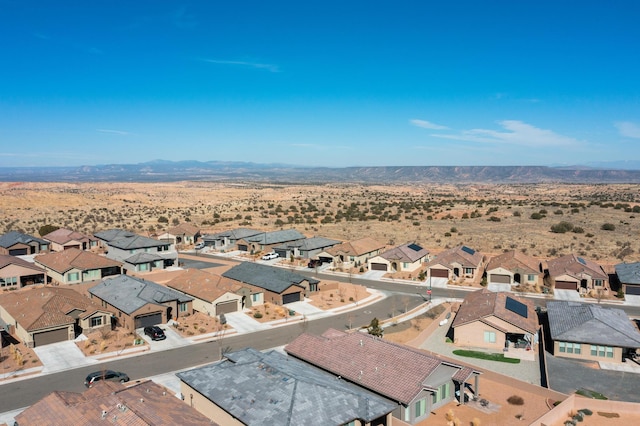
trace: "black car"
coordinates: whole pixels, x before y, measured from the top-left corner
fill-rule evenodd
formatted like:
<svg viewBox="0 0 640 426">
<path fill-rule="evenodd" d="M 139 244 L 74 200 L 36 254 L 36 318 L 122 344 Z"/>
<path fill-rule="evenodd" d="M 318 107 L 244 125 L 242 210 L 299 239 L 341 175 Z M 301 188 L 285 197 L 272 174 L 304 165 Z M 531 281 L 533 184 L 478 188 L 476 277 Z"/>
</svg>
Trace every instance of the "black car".
<svg viewBox="0 0 640 426">
<path fill-rule="evenodd" d="M 130 379 L 128 375 L 124 373 L 110 370 L 103 370 L 91 373 L 87 376 L 84 382 L 85 386 L 89 388 L 92 387 L 95 382 L 102 380 L 117 381 L 121 383 L 128 382 Z"/>
<path fill-rule="evenodd" d="M 308 263 L 307 267 L 310 268 L 316 268 L 322 265 L 323 262 L 321 260 L 317 259 L 311 259 Z"/>
<path fill-rule="evenodd" d="M 166 336 L 164 332 L 160 327 L 156 326 L 146 326 L 148 327 L 144 327 L 144 333 L 149 336 L 150 336 L 152 340 L 162 340 L 166 339 Z"/>
</svg>

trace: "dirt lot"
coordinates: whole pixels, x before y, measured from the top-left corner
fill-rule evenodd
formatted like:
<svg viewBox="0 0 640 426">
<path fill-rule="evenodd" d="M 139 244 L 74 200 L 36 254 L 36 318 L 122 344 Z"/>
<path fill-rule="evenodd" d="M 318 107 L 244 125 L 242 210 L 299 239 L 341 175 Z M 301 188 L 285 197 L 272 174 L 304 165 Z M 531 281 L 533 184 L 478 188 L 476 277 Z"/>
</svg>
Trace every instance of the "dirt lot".
<svg viewBox="0 0 640 426">
<path fill-rule="evenodd" d="M 17 341 L 17 339 L 12 338 L 15 343 L 2 347 L 0 354 L 0 374 L 17 373 L 23 370 L 35 367 L 41 367 L 42 364 L 33 350 L 28 348 L 22 343 Z"/>
</svg>

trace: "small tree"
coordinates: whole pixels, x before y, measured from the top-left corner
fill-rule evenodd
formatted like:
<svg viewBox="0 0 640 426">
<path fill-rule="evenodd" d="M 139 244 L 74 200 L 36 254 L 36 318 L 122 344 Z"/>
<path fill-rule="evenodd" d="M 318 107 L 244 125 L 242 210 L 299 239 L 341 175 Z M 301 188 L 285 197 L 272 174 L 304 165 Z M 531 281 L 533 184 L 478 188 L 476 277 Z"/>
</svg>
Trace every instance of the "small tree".
<svg viewBox="0 0 640 426">
<path fill-rule="evenodd" d="M 59 227 L 54 225 L 46 224 L 48 225 L 43 225 L 43 226 L 39 228 L 39 232 L 40 236 L 44 236 L 50 233 L 59 229 Z"/>
<path fill-rule="evenodd" d="M 616 229 L 614 224 L 608 223 L 606 223 L 601 226 L 602 231 L 603 230 L 608 231 L 613 231 Z"/>
<path fill-rule="evenodd" d="M 384 332 L 384 330 L 380 327 L 378 319 L 374 317 L 371 321 L 371 322 L 367 330 L 369 334 L 378 337 L 382 337 Z"/>
</svg>

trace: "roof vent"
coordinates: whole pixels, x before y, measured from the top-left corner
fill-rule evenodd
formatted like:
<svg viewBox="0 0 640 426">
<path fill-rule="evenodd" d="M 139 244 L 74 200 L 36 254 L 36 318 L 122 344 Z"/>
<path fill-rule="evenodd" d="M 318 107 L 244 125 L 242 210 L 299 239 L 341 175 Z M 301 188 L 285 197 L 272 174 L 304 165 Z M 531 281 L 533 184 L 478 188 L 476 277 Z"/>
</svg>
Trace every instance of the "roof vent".
<svg viewBox="0 0 640 426">
<path fill-rule="evenodd" d="M 102 410 L 101 417 L 103 419 L 105 419 L 107 415 L 107 411 L 106 410 Z"/>
<path fill-rule="evenodd" d="M 140 402 L 143 403 L 144 403 L 144 398 L 140 398 Z"/>
<path fill-rule="evenodd" d="M 359 342 L 360 346 L 363 346 L 363 341 L 361 338 Z"/>
</svg>

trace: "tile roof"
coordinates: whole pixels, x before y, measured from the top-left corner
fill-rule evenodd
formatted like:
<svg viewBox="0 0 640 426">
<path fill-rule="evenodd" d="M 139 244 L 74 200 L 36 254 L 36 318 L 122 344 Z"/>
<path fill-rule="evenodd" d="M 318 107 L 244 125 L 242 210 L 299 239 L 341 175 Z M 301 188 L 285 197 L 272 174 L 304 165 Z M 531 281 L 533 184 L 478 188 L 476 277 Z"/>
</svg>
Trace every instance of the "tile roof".
<svg viewBox="0 0 640 426">
<path fill-rule="evenodd" d="M 333 246 L 327 249 L 327 253 L 335 256 L 341 253 L 350 256 L 360 256 L 374 251 L 383 249 L 386 246 L 370 237 L 365 237 L 363 238 L 354 240 Z"/>
<path fill-rule="evenodd" d="M 483 259 L 483 255 L 477 251 L 463 245 L 461 245 L 445 251 L 437 255 L 436 258 L 429 262 L 427 266 L 439 264 L 448 267 L 452 269 L 454 263 L 460 264 L 462 267 L 477 268 L 481 263 Z"/>
<path fill-rule="evenodd" d="M 137 253 L 125 259 L 125 262 L 130 263 L 128 264 L 136 265 L 153 262 L 164 259 L 161 256 L 155 253 L 148 253 L 145 252 L 141 253 Z"/>
<path fill-rule="evenodd" d="M 81 233 L 71 230 L 63 228 L 60 228 L 42 237 L 49 241 L 57 243 L 62 245 L 70 241 L 86 241 L 97 240 L 94 237 L 85 235 Z"/>
<path fill-rule="evenodd" d="M 410 403 L 424 388 L 424 382 L 440 365 L 444 364 L 462 370 L 462 366 L 444 362 L 419 350 L 406 346 L 397 344 L 363 333 L 345 333 L 335 330 L 330 330 L 321 336 L 306 333 L 299 336 L 285 347 L 285 351 L 291 355 L 330 372 L 390 399 L 406 404 Z"/>
<path fill-rule="evenodd" d="M 640 332 L 631 322 L 626 313 L 622 309 L 606 308 L 599 305 L 575 302 L 561 301 L 548 301 L 547 308 L 551 338 L 555 340 L 630 348 L 640 348 Z"/>
<path fill-rule="evenodd" d="M 406 243 L 406 244 L 396 247 L 386 251 L 379 255 L 383 258 L 392 261 L 396 261 L 413 263 L 429 255 L 429 250 L 422 247 L 414 243 Z"/>
<path fill-rule="evenodd" d="M 187 404 L 174 396 L 165 388 L 151 381 L 146 381 L 126 387 L 106 381 L 101 381 L 82 393 L 56 391 L 51 393 L 15 417 L 16 422 L 22 426 L 56 426 L 60 425 L 89 426 L 101 424 L 128 426 L 172 426 L 179 425 L 210 426 L 216 424 Z"/>
<path fill-rule="evenodd" d="M 176 374 L 180 379 L 244 424 L 255 425 L 291 426 L 296 425 L 343 425 L 351 421 L 359 419 L 369 422 L 393 411 L 397 404 L 350 383 L 338 379 L 333 375 L 275 351 L 263 353 L 250 348 L 227 355 L 228 360 Z"/>
<path fill-rule="evenodd" d="M 11 231 L 0 236 L 0 247 L 9 248 L 18 243 L 29 244 L 35 242 L 42 244 L 48 244 L 48 242 L 42 239 L 38 238 L 22 233 L 15 231 Z"/>
<path fill-rule="evenodd" d="M 297 248 L 301 251 L 307 251 L 311 250 L 322 249 L 330 247 L 340 243 L 340 241 L 326 238 L 322 237 L 311 237 L 288 242 L 282 244 L 273 248 L 284 249 Z"/>
<path fill-rule="evenodd" d="M 178 225 L 167 230 L 167 233 L 174 235 L 178 235 L 183 234 L 190 235 L 194 236 L 200 232 L 200 229 L 194 225 L 189 223 L 182 223 Z"/>
<path fill-rule="evenodd" d="M 487 263 L 486 271 L 490 271 L 499 268 L 503 268 L 509 271 L 518 271 L 525 274 L 540 274 L 540 260 L 519 251 L 512 250 L 494 257 Z"/>
<path fill-rule="evenodd" d="M 0 304 L 9 314 L 16 321 L 29 332 L 49 327 L 66 325 L 75 323 L 75 317 L 69 314 L 75 310 L 83 311 L 80 317 L 84 318 L 98 311 L 109 312 L 109 311 L 71 288 L 45 286 L 47 287 L 30 287 L 15 291 L 0 294 Z"/>
<path fill-rule="evenodd" d="M 9 255 L 0 255 L 0 269 L 1 269 L 9 265 L 14 265 L 22 267 L 31 269 L 40 273 L 46 272 L 41 268 L 30 262 L 18 257 Z"/>
<path fill-rule="evenodd" d="M 150 281 L 124 275 L 120 275 L 115 277 L 105 279 L 99 284 L 87 290 L 92 294 L 123 312 L 130 314 L 148 304 L 160 305 L 169 301 L 187 302 L 194 299 L 174 290 L 165 287 Z"/>
<path fill-rule="evenodd" d="M 281 230 L 263 233 L 248 237 L 245 239 L 249 242 L 254 242 L 259 243 L 263 245 L 270 245 L 277 244 L 289 241 L 297 240 L 307 238 L 298 231 L 294 229 L 288 229 L 286 230 Z"/>
<path fill-rule="evenodd" d="M 75 248 L 71 248 L 60 252 L 41 254 L 35 257 L 35 262 L 43 266 L 62 274 L 70 270 L 75 268 L 82 271 L 113 267 L 122 267 L 122 263 L 94 253 L 85 251 Z"/>
<path fill-rule="evenodd" d="M 478 321 L 487 322 L 488 317 L 494 316 L 527 332 L 533 334 L 537 333 L 539 327 L 537 316 L 533 302 L 527 299 L 517 298 L 514 294 L 505 292 L 493 292 L 485 288 L 468 294 L 462 303 L 452 323 L 452 327 L 456 327 Z M 515 300 L 525 306 L 527 316 L 525 317 L 509 309 L 506 302 L 508 298 Z M 496 325 L 489 322 L 490 325 Z"/>
<path fill-rule="evenodd" d="M 237 281 L 218 275 L 203 271 L 198 269 L 191 268 L 186 270 L 165 284 L 166 286 L 189 295 L 208 302 L 212 302 L 227 293 L 235 293 L 243 287 Z"/>
<path fill-rule="evenodd" d="M 601 266 L 595 262 L 578 256 L 573 253 L 553 259 L 547 261 L 549 274 L 551 277 L 555 277 L 566 274 L 580 280 L 586 275 L 595 278 L 607 280 L 608 276 L 604 272 Z"/>
<path fill-rule="evenodd" d="M 281 293 L 293 285 L 299 285 L 305 280 L 311 284 L 319 283 L 318 280 L 298 274 L 286 269 L 249 262 L 242 262 L 222 274 L 222 276 L 228 278 L 244 283 L 252 285 L 277 293 Z"/>
<path fill-rule="evenodd" d="M 221 239 L 225 237 L 229 238 L 231 240 L 238 240 L 250 237 L 259 234 L 263 233 L 263 231 L 246 228 L 239 228 L 235 229 L 224 231 L 214 234 L 204 235 L 202 239 L 212 240 Z"/>
<path fill-rule="evenodd" d="M 623 263 L 615 265 L 615 271 L 621 283 L 625 284 L 640 285 L 640 262 L 633 263 Z"/>
<path fill-rule="evenodd" d="M 132 232 L 120 229 L 111 229 L 107 230 L 94 233 L 95 237 L 107 242 L 111 241 L 118 238 L 129 237 L 133 237 L 138 235 Z"/>
<path fill-rule="evenodd" d="M 146 237 L 138 235 L 127 237 L 121 237 L 108 241 L 108 245 L 114 247 L 124 250 L 129 250 L 133 249 L 154 247 L 165 246 L 169 245 L 169 243 L 151 238 Z"/>
</svg>

